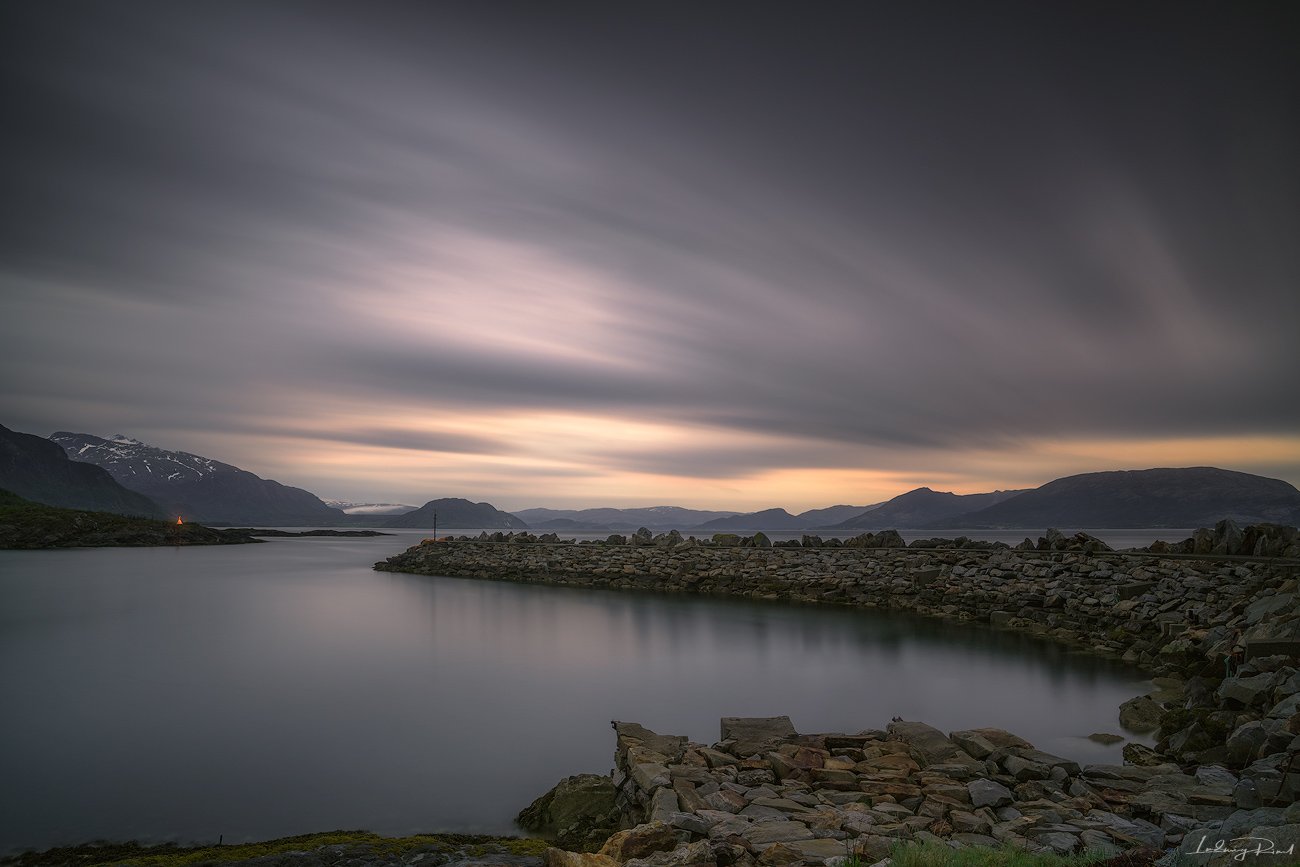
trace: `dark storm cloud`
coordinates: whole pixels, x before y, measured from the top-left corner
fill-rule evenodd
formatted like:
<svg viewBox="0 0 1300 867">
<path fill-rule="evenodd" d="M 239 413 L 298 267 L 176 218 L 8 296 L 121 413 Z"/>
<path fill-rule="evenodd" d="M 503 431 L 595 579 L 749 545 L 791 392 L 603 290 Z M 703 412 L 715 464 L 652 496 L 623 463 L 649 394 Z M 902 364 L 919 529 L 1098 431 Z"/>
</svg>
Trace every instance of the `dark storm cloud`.
<svg viewBox="0 0 1300 867">
<path fill-rule="evenodd" d="M 905 9 L 819 3 L 816 7 L 401 4 L 55 4 L 5 9 L 3 198 L 0 247 L 7 425 L 44 432 L 55 427 L 248 431 L 267 415 L 286 414 L 283 434 L 313 426 L 340 443 L 478 454 L 502 438 L 345 419 L 346 407 L 446 417 L 498 408 L 593 414 L 770 436 L 766 445 L 588 449 L 585 458 L 643 472 L 750 472 L 765 463 L 818 468 L 892 449 L 1011 449 L 1031 438 L 1297 436 L 1300 404 L 1285 397 L 1297 360 L 1300 98 L 1296 16 L 1284 8 L 905 5 Z"/>
</svg>

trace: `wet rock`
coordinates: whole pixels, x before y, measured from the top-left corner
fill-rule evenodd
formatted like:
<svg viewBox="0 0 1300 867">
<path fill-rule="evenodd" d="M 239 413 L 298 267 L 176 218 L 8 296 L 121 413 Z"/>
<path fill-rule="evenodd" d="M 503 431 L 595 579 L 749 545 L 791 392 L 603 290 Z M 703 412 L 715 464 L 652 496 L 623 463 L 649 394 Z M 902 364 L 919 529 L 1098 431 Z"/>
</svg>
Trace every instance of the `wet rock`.
<svg viewBox="0 0 1300 867">
<path fill-rule="evenodd" d="M 616 791 L 611 779 L 604 776 L 585 774 L 566 778 L 520 813 L 515 820 L 522 828 L 553 838 L 568 848 L 595 848 L 618 827 L 620 819 L 616 804 Z"/>
<path fill-rule="evenodd" d="M 1134 732 L 1142 733 L 1155 731 L 1158 727 L 1163 710 L 1161 706 L 1146 696 L 1138 696 L 1125 702 L 1120 706 L 1119 721 L 1124 728 Z"/>
<path fill-rule="evenodd" d="M 1111 745 L 1123 742 L 1126 739 L 1122 736 L 1109 733 L 1093 733 L 1088 736 L 1088 740 L 1105 745 Z"/>
<path fill-rule="evenodd" d="M 1164 761 L 1161 755 L 1149 747 L 1139 743 L 1127 743 L 1123 749 L 1122 753 L 1126 762 L 1139 767 L 1151 767 L 1160 765 Z"/>
</svg>

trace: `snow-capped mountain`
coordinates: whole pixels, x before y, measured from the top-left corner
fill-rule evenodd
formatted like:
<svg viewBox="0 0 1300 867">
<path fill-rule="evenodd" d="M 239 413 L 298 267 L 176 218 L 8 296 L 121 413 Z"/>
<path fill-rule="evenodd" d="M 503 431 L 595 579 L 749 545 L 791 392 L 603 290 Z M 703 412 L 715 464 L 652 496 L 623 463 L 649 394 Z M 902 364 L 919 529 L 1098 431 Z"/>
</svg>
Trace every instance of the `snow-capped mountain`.
<svg viewBox="0 0 1300 867">
<path fill-rule="evenodd" d="M 59 431 L 49 438 L 62 447 L 71 460 L 94 464 L 103 468 L 124 487 L 146 495 L 162 505 L 168 513 L 206 523 L 279 525 L 283 526 L 337 523 L 343 516 L 341 512 L 328 506 L 310 492 L 268 480 L 229 464 L 191 453 L 162 449 L 120 434 L 107 438 L 87 434 Z"/>
<path fill-rule="evenodd" d="M 185 452 L 163 450 L 126 436 L 119 434 L 106 438 L 60 431 L 53 434 L 50 439 L 62 446 L 70 459 L 99 465 L 109 470 L 120 481 L 129 478 L 164 480 L 168 482 L 191 482 L 220 471 L 240 471 L 237 467 Z"/>
</svg>

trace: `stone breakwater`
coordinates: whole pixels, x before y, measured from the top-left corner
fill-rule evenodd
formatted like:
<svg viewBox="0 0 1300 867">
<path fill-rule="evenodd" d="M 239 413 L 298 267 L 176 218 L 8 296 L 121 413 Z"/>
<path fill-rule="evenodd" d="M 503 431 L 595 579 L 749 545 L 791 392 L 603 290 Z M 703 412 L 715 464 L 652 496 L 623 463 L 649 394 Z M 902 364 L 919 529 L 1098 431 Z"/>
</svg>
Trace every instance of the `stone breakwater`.
<svg viewBox="0 0 1300 867">
<path fill-rule="evenodd" d="M 850 856 L 867 865 L 882 861 L 900 843 L 988 846 L 1011 845 L 1030 851 L 1115 855 L 1132 848 L 1159 850 L 1176 845 L 1184 852 L 1212 849 L 1217 841 L 1252 835 L 1284 851 L 1300 835 L 1300 807 L 1241 809 L 1232 805 L 1233 775 L 1220 767 L 1188 774 L 1174 764 L 1085 766 L 1038 750 L 1019 737 L 999 729 L 958 730 L 947 735 L 923 723 L 894 720 L 886 729 L 847 734 L 798 735 L 788 717 L 722 719 L 721 740 L 710 747 L 650 731 L 637 724 L 616 722 L 615 768 L 609 777 L 586 775 L 567 779 L 519 815 L 523 826 L 557 835 L 559 846 L 546 852 L 548 867 L 680 867 L 698 865 L 782 867 L 793 864 L 843 865 Z M 1210 863 L 1231 863 L 1230 856 L 1210 857 Z M 1296 863 L 1286 856 L 1261 863 Z"/>
<path fill-rule="evenodd" d="M 739 597 L 902 610 L 1026 631 L 1135 663 L 1161 675 L 1224 674 L 1223 658 L 1239 638 L 1248 657 L 1300 653 L 1300 613 L 1295 592 L 1300 560 L 1181 559 L 1138 553 L 954 548 L 770 547 L 706 546 L 687 541 L 670 545 L 580 544 L 463 540 L 424 542 L 375 565 L 377 570 L 557 585 Z"/>
<path fill-rule="evenodd" d="M 1156 675 L 1151 693 L 1127 701 L 1119 710 L 1119 723 L 1132 731 L 1156 733 L 1155 749 L 1129 743 L 1116 791 L 1142 796 L 1133 815 L 1176 837 L 1203 821 L 1228 821 L 1234 813 L 1284 809 L 1300 797 L 1300 603 L 1297 561 L 1102 551 L 1090 539 L 1062 537 L 1030 551 L 998 547 L 773 547 L 724 543 L 711 545 L 665 537 L 657 544 L 646 533 L 638 544 L 562 544 L 515 536 L 509 541 L 427 541 L 375 566 L 381 570 L 571 586 L 739 597 L 900 610 L 1026 632 L 1133 663 Z M 1002 763 L 1011 755 L 996 758 L 989 779 L 1018 772 Z M 1016 783 L 1043 782 L 1033 775 Z"/>
</svg>

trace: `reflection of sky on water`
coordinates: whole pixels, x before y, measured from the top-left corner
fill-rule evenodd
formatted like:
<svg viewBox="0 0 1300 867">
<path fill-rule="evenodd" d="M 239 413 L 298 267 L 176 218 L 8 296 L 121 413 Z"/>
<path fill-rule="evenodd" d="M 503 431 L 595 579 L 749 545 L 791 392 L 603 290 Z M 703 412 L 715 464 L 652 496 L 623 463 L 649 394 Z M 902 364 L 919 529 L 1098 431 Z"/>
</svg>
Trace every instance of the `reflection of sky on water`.
<svg viewBox="0 0 1300 867">
<path fill-rule="evenodd" d="M 514 813 L 563 775 L 610 768 L 613 744 L 609 720 L 635 720 L 662 732 L 716 741 L 719 716 L 789 714 L 804 732 L 883 727 L 895 714 L 944 728 L 1001 725 L 1047 749 L 1087 760 L 1115 760 L 1119 753 L 1080 739 L 1093 731 L 1115 731 L 1117 705 L 1138 690 L 1138 677 L 1124 667 L 1008 633 L 883 612 L 372 573 L 370 564 L 410 543 L 407 535 L 361 540 L 278 540 L 253 547 L 0 553 L 0 675 L 8 708 L 0 727 L 0 850 L 102 837 L 156 839 L 258 838 L 337 827 L 364 827 L 391 834 L 434 829 L 507 830 Z"/>
</svg>

